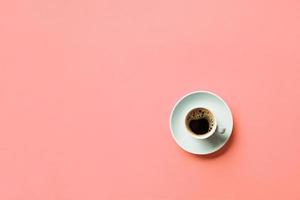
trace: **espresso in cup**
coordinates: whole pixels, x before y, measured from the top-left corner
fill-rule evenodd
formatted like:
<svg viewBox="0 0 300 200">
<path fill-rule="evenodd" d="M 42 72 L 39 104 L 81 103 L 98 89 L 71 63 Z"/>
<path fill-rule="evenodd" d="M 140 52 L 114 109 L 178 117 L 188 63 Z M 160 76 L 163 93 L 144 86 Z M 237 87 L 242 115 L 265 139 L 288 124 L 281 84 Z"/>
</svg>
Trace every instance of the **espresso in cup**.
<svg viewBox="0 0 300 200">
<path fill-rule="evenodd" d="M 203 139 L 207 138 L 215 132 L 217 125 L 216 119 L 211 111 L 205 108 L 195 108 L 188 112 L 185 119 L 185 123 L 186 127 L 191 135 L 196 138 L 199 139 Z"/>
</svg>

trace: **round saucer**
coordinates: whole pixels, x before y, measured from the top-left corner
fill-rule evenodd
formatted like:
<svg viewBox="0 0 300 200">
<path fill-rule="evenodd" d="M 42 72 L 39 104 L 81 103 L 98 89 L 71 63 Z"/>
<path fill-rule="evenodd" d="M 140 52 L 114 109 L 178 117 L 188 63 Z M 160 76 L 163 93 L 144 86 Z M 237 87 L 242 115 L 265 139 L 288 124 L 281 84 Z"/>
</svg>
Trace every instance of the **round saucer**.
<svg viewBox="0 0 300 200">
<path fill-rule="evenodd" d="M 188 94 L 181 98 L 175 105 L 171 113 L 170 118 L 170 127 L 172 135 L 177 144 L 183 149 L 190 153 L 202 155 L 209 154 L 215 152 L 220 149 L 226 144 L 230 137 L 232 132 L 233 126 L 233 118 L 230 109 L 223 99 L 211 92 L 207 91 L 196 91 Z M 197 107 L 204 107 L 208 109 L 213 112 L 216 118 L 219 130 L 225 129 L 224 134 L 216 133 L 206 139 L 201 140 L 193 137 L 191 135 L 188 131 L 185 126 L 185 117 L 188 112 L 192 109 Z"/>
</svg>

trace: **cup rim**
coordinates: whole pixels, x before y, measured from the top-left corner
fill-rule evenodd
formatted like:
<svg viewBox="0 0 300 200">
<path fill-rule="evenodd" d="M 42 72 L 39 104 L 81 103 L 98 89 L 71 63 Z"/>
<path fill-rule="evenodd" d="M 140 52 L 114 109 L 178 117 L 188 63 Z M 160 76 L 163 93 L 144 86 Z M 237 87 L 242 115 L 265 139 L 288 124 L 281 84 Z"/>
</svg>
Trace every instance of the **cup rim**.
<svg viewBox="0 0 300 200">
<path fill-rule="evenodd" d="M 201 106 L 202 107 L 195 107 L 189 110 L 186 115 L 184 120 L 186 121 L 184 123 L 188 133 L 193 137 L 197 139 L 205 139 L 209 137 L 215 133 L 217 126 L 217 121 L 214 113 L 209 109 L 205 107 Z M 212 114 L 214 121 L 214 125 L 212 129 L 208 132 L 204 134 L 199 135 L 195 134 L 191 129 L 190 131 L 190 128 L 187 123 L 187 119 L 186 119 L 189 113 L 193 111 L 194 110 L 196 109 L 203 109 L 207 110 Z"/>
</svg>

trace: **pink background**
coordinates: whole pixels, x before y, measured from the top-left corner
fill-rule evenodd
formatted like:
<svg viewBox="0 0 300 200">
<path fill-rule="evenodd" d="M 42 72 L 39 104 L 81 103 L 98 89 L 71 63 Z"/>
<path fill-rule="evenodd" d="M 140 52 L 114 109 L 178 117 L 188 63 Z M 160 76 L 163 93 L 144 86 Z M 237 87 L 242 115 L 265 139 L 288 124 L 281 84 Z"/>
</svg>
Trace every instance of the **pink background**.
<svg viewBox="0 0 300 200">
<path fill-rule="evenodd" d="M 227 199 L 300 199 L 300 126 L 300 88 L 300 2 L 296 0 L 197 1 L 155 0 L 151 1 L 131 0 L 73 0 L 0 0 L 0 184 L 0 200 L 40 200 L 159 199 L 206 199 L 210 200 Z M 233 112 L 235 130 L 229 144 L 217 154 L 204 157 L 189 154 L 180 149 L 173 140 L 169 130 L 169 114 L 177 99 L 188 92 L 201 89 L 213 91 L 225 99 Z"/>
</svg>

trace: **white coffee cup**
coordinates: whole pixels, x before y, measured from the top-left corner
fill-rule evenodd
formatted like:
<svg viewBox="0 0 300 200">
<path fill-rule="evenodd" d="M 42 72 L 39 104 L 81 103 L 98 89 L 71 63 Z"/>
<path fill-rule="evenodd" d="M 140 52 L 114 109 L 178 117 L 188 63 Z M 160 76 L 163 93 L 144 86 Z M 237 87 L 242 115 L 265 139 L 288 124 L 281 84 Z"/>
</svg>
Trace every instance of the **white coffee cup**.
<svg viewBox="0 0 300 200">
<path fill-rule="evenodd" d="M 223 134 L 225 131 L 225 129 L 221 129 L 223 130 L 221 131 L 218 130 L 217 121 L 215 115 L 209 109 L 202 107 L 198 107 L 190 110 L 187 114 L 185 118 L 185 125 L 188 132 L 191 136 L 197 139 L 205 139 L 211 136 L 215 133 L 218 133 Z"/>
</svg>

